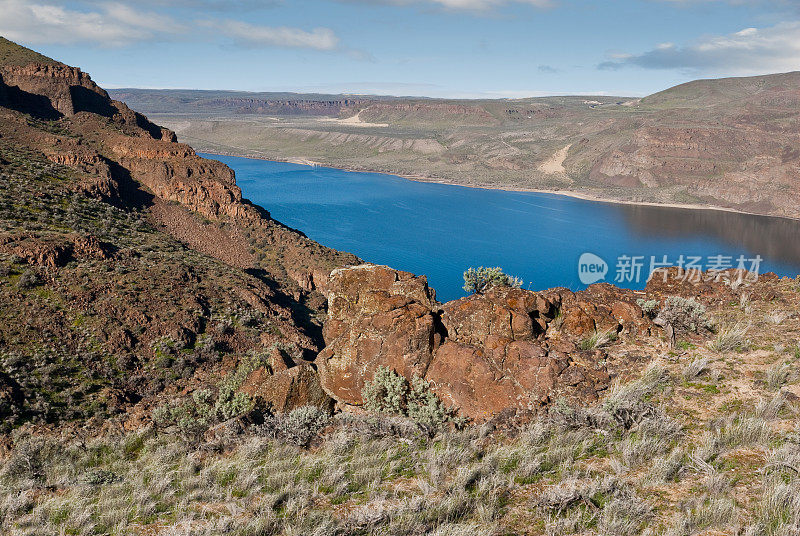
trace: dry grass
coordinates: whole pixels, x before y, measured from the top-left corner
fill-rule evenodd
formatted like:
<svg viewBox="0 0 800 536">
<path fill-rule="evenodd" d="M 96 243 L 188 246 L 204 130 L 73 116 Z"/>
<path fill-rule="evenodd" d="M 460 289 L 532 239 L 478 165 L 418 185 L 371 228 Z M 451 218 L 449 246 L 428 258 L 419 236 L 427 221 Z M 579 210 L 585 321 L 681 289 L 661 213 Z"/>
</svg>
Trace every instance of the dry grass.
<svg viewBox="0 0 800 536">
<path fill-rule="evenodd" d="M 708 346 L 716 352 L 723 353 L 742 350 L 747 344 L 747 336 L 750 326 L 743 323 L 739 323 L 731 325 L 724 325 L 720 327 L 715 337 Z"/>
</svg>

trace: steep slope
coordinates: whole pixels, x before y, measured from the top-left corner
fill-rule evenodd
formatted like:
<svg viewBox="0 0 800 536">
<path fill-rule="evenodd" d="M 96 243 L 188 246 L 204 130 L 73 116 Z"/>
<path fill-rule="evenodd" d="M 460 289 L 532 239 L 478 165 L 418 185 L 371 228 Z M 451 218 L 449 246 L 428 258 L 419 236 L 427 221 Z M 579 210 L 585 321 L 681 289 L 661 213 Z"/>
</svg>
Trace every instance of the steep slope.
<svg viewBox="0 0 800 536">
<path fill-rule="evenodd" d="M 759 213 L 798 217 L 800 169 L 800 72 L 768 76 L 691 82 L 643 99 L 636 107 L 641 115 L 618 131 L 618 124 L 575 146 L 565 165 L 574 172 L 579 167 L 587 168 L 590 181 L 609 186 L 621 186 L 638 190 L 676 190 L 690 195 L 684 199 Z"/>
<path fill-rule="evenodd" d="M 229 154 L 280 159 L 309 160 L 347 168 L 390 172 L 429 180 L 484 187 L 558 190 L 617 200 L 719 206 L 763 214 L 800 217 L 800 192 L 797 187 L 800 171 L 800 72 L 752 77 L 693 81 L 641 99 L 617 97 L 557 97 L 499 100 L 380 99 L 372 96 L 350 107 L 330 110 L 328 118 L 316 118 L 272 110 L 267 114 L 234 106 L 207 107 L 215 92 L 193 92 L 171 102 L 172 112 L 164 115 L 165 106 L 153 107 L 163 93 L 156 90 L 123 90 L 144 111 L 161 110 L 159 119 L 200 149 Z M 307 104 L 315 96 L 294 96 Z"/>
<path fill-rule="evenodd" d="M 214 419 L 237 414 L 260 398 L 262 408 L 281 410 L 305 403 L 329 405 L 310 363 L 321 347 L 327 276 L 333 268 L 359 262 L 356 257 L 326 248 L 271 219 L 266 211 L 243 200 L 232 171 L 220 162 L 199 158 L 191 147 L 176 142 L 174 134 L 112 99 L 81 70 L 52 61 L 4 41 L 0 73 L 0 413 L 4 430 L 28 421 L 51 423 L 77 419 L 101 425 L 107 417 L 116 416 L 107 425 L 135 426 L 140 419 L 150 420 L 151 408 L 188 391 L 206 388 L 216 404 Z"/>
</svg>

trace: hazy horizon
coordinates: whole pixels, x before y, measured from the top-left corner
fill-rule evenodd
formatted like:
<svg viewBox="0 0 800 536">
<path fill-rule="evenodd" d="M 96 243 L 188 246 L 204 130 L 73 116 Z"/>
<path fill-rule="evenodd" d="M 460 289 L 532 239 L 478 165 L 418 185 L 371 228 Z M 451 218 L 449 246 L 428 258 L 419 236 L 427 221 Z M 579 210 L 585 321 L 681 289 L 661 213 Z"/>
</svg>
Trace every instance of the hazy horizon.
<svg viewBox="0 0 800 536">
<path fill-rule="evenodd" d="M 443 98 L 513 98 L 564 95 L 644 96 L 693 79 L 800 70 L 800 9 L 795 1 L 783 0 L 618 0 L 612 4 L 588 0 L 328 0 L 220 1 L 42 0 L 35 4 L 21 0 L 0 0 L 0 35 L 89 72 L 98 83 L 109 88 L 181 88 L 338 94 L 342 93 Z"/>
<path fill-rule="evenodd" d="M 587 93 L 576 92 L 572 93 L 562 93 L 542 94 L 514 97 L 458 97 L 436 96 L 417 94 L 366 93 L 347 91 L 333 92 L 294 89 L 276 90 L 269 89 L 261 90 L 251 90 L 224 88 L 168 87 L 118 86 L 104 85 L 105 89 L 118 91 L 129 90 L 176 91 L 201 91 L 260 94 L 270 93 L 275 94 L 281 93 L 303 95 L 330 95 L 375 97 L 435 99 L 444 100 L 520 100 L 550 97 L 589 97 L 594 96 L 605 97 L 642 98 L 655 93 L 666 90 L 679 85 L 699 80 L 715 80 L 729 78 L 744 78 L 785 74 L 799 71 L 787 71 L 783 72 L 771 72 L 742 76 L 728 76 L 696 78 L 660 89 L 652 93 L 634 95 L 630 94 L 626 95 L 603 92 Z"/>
</svg>

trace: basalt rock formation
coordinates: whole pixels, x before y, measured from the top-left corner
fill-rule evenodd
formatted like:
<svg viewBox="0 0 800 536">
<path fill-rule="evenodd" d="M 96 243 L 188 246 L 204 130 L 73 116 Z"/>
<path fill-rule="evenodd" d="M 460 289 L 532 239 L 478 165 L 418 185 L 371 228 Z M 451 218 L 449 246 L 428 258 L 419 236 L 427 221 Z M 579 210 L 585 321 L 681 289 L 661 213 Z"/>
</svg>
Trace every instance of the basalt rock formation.
<svg viewBox="0 0 800 536">
<path fill-rule="evenodd" d="M 317 358 L 323 388 L 342 405 L 360 405 L 364 383 L 370 380 L 379 366 L 387 367 L 410 379 L 415 376 L 424 377 L 443 401 L 474 421 L 484 421 L 506 411 L 532 412 L 562 397 L 591 401 L 609 387 L 610 379 L 603 350 L 580 349 L 581 340 L 598 331 L 627 336 L 649 335 L 655 328 L 636 303 L 636 293 L 601 284 L 576 294 L 566 289 L 554 289 L 540 293 L 512 288 L 494 288 L 485 293 L 442 304 L 436 302 L 425 278 L 381 266 L 363 265 L 338 269 L 332 273 L 329 288 L 329 317 L 324 332 L 326 347 Z"/>
<path fill-rule="evenodd" d="M 207 219 L 240 228 L 250 241 L 280 249 L 281 253 L 269 269 L 306 292 L 324 290 L 326 275 L 334 266 L 356 262 L 356 258 L 320 246 L 271 219 L 266 211 L 243 200 L 231 169 L 219 162 L 198 157 L 192 147 L 177 142 L 174 132 L 156 125 L 121 102 L 113 100 L 81 70 L 50 60 L 50 63 L 19 65 L 9 62 L 0 67 L 0 104 L 5 109 L 0 135 L 41 151 L 52 161 L 72 167 L 89 175 L 82 185 L 84 190 L 111 199 L 120 199 L 120 190 L 142 188 L 159 200 L 174 203 Z M 48 131 L 15 119 L 13 110 L 58 123 L 58 128 Z M 164 213 L 175 212 L 166 208 L 156 214 L 168 228 L 177 218 Z M 188 240 L 193 230 L 175 228 L 167 230 Z M 226 260 L 230 252 L 218 254 L 219 259 Z M 246 268 L 262 269 L 256 261 Z M 135 192 L 125 191 L 126 203 Z M 231 242 L 237 242 L 236 236 L 231 236 Z M 234 229 L 229 234 L 240 234 Z"/>
<path fill-rule="evenodd" d="M 190 146 L 176 142 L 175 134 L 109 97 L 87 74 L 1 39 L 0 46 L 0 319 L 0 432 L 26 422 L 52 423 L 80 419 L 131 429 L 149 421 L 155 407 L 188 397 L 196 390 L 210 389 L 211 396 L 222 396 L 224 383 L 265 411 L 286 411 L 308 403 L 327 408 L 333 403 L 321 388 L 312 360 L 322 346 L 321 328 L 328 274 L 336 267 L 360 262 L 355 256 L 328 249 L 272 219 L 267 211 L 244 200 L 231 169 L 219 162 L 199 157 Z"/>
<path fill-rule="evenodd" d="M 112 99 L 83 72 L 0 40 L 0 368 L 0 433 L 30 421 L 50 425 L 70 421 L 131 430 L 151 421 L 157 408 L 178 413 L 177 423 L 192 423 L 192 401 L 216 399 L 215 416 L 228 418 L 243 408 L 282 412 L 307 404 L 347 409 L 362 404 L 362 389 L 382 365 L 408 378 L 423 377 L 443 402 L 477 423 L 507 414 L 530 415 L 560 400 L 595 401 L 619 377 L 648 359 L 643 354 L 663 347 L 658 329 L 636 302 L 643 297 L 664 301 L 670 295 L 695 296 L 706 302 L 728 303 L 737 300 L 732 283 L 653 281 L 645 293 L 599 284 L 577 293 L 561 288 L 538 292 L 503 287 L 441 305 L 423 277 L 381 266 L 364 265 L 353 255 L 330 250 L 272 219 L 267 211 L 244 200 L 232 171 L 221 163 L 199 157 L 190 146 L 176 142 L 174 134 Z M 765 277 L 758 290 L 764 297 L 780 297 L 774 278 Z M 596 340 L 619 338 L 613 345 L 596 344 Z"/>
<path fill-rule="evenodd" d="M 202 110 L 202 105 L 219 92 L 181 92 L 179 100 L 174 93 L 157 90 L 123 90 L 138 111 L 167 113 L 158 119 L 214 152 L 281 159 L 304 159 L 344 168 L 392 173 L 472 186 L 572 191 L 607 199 L 727 207 L 760 214 L 800 217 L 797 181 L 800 176 L 800 72 L 759 76 L 692 81 L 641 99 L 620 97 L 547 97 L 507 100 L 458 100 L 364 97 L 348 108 L 332 109 L 328 118 L 283 116 L 279 121 L 239 117 L 239 107 Z M 331 96 L 294 96 L 305 104 L 319 98 L 320 110 Z M 170 111 L 159 105 L 167 98 L 173 99 Z"/>
</svg>

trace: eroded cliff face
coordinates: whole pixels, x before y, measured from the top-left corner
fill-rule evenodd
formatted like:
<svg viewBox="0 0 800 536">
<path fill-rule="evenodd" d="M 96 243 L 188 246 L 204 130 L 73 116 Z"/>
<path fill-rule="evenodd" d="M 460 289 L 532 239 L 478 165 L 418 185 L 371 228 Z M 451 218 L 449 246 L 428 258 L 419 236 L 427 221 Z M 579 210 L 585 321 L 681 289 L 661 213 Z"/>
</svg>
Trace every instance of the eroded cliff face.
<svg viewBox="0 0 800 536">
<path fill-rule="evenodd" d="M 562 397 L 592 402 L 609 387 L 610 378 L 604 350 L 583 351 L 578 347 L 582 339 L 598 330 L 626 336 L 647 336 L 655 328 L 636 303 L 636 293 L 601 284 L 579 294 L 560 288 L 540 293 L 511 288 L 496 288 L 485 293 L 442 304 L 436 302 L 425 278 L 382 266 L 362 265 L 333 271 L 329 288 L 329 317 L 324 330 L 326 346 L 317 359 L 323 388 L 344 406 L 362 404 L 361 391 L 380 366 L 387 367 L 410 379 L 416 376 L 425 378 L 442 400 L 465 416 L 479 422 L 488 420 L 504 412 L 534 412 Z"/>
<path fill-rule="evenodd" d="M 746 211 L 796 217 L 800 194 L 795 187 L 800 176 L 800 156 L 796 149 L 800 144 L 800 137 L 795 129 L 776 129 L 752 119 L 750 123 L 736 126 L 714 127 L 694 125 L 678 127 L 660 126 L 643 126 L 632 133 L 630 144 L 622 149 L 610 150 L 595 162 L 589 173 L 589 179 L 599 184 L 632 188 L 658 188 L 685 187 L 697 199 Z"/>
<path fill-rule="evenodd" d="M 202 388 L 215 391 L 220 378 L 239 373 L 237 390 L 274 412 L 309 404 L 330 408 L 331 402 L 310 362 L 322 347 L 321 326 L 328 274 L 336 267 L 359 262 L 354 256 L 329 249 L 272 219 L 267 211 L 244 200 L 232 170 L 220 162 L 201 158 L 187 145 L 177 142 L 174 132 L 157 126 L 122 103 L 113 100 L 81 70 L 58 63 L 7 63 L 0 64 L 0 275 L 1 316 L 9 321 L 0 326 L 0 376 L 8 385 L 0 384 L 0 416 L 8 426 L 28 422 L 56 422 L 64 416 L 83 419 L 96 407 L 104 416 L 122 414 L 117 424 L 132 429 L 149 421 L 154 407 Z M 39 364 L 61 367 L 63 378 L 38 385 Z M 94 382 L 91 392 L 76 394 L 78 379 Z M 45 357 L 29 355 L 33 347 L 56 348 Z"/>
<path fill-rule="evenodd" d="M 229 227 L 224 233 L 210 233 L 218 237 L 227 236 L 230 252 L 221 244 L 204 247 L 200 230 L 210 231 L 202 221 L 184 218 L 165 205 L 151 214 L 173 235 L 225 261 L 231 257 L 239 267 L 266 270 L 292 287 L 291 294 L 312 296 L 316 307 L 325 302 L 318 295 L 325 290 L 328 272 L 335 267 L 358 262 L 355 257 L 325 248 L 271 219 L 268 212 L 243 200 L 232 170 L 220 162 L 199 157 L 190 146 L 177 142 L 174 132 L 154 124 L 122 103 L 113 100 L 80 69 L 54 64 L 0 65 L 0 112 L 5 120 L 0 125 L 0 134 L 43 152 L 51 161 L 72 167 L 83 174 L 75 188 L 106 199 L 129 202 L 139 187 L 158 200 L 177 205 L 219 225 Z M 33 115 L 42 125 L 26 123 L 15 112 Z M 251 266 L 243 265 L 248 257 Z"/>
<path fill-rule="evenodd" d="M 61 64 L 31 64 L 26 66 L 8 65 L 0 67 L 0 75 L 5 88 L 4 92 L 9 104 L 28 107 L 37 115 L 58 116 L 71 116 L 81 111 L 95 112 L 108 106 L 109 96 L 92 81 L 90 77 L 79 69 Z M 46 101 L 49 106 L 43 105 Z"/>
</svg>

